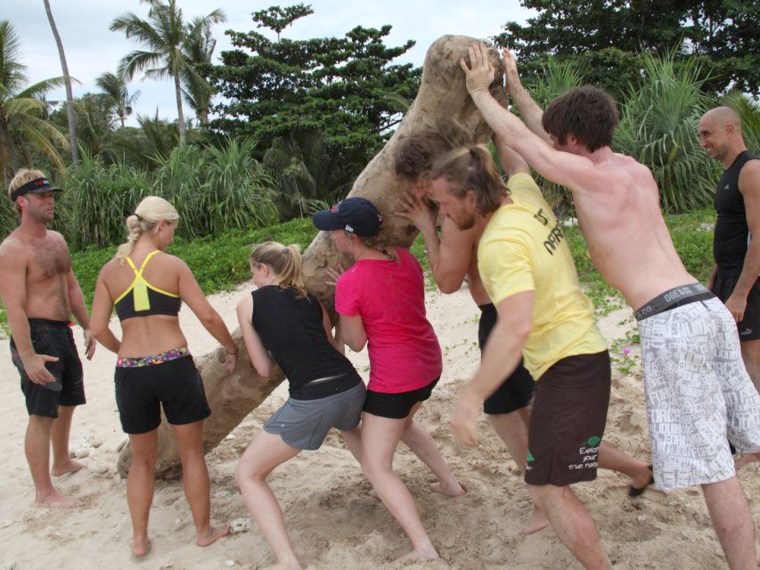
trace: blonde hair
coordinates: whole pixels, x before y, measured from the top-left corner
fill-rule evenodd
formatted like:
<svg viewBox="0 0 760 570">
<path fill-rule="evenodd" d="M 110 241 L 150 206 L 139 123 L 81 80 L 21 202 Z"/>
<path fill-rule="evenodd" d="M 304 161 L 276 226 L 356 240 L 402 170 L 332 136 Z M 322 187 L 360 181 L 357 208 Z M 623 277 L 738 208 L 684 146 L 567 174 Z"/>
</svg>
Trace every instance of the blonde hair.
<svg viewBox="0 0 760 570">
<path fill-rule="evenodd" d="M 270 266 L 279 279 L 278 284 L 282 286 L 296 289 L 300 298 L 306 297 L 307 291 L 304 283 L 302 258 L 300 252 L 300 248 L 296 243 L 286 246 L 278 242 L 268 241 L 253 247 L 249 259 L 250 264 L 261 264 Z"/>
<path fill-rule="evenodd" d="M 122 262 L 132 251 L 136 243 L 143 233 L 152 231 L 157 233 L 159 224 L 163 219 L 173 223 L 179 220 L 179 215 L 171 203 L 161 197 L 153 196 L 148 196 L 139 203 L 134 214 L 129 215 L 126 220 L 127 236 L 127 241 L 119 246 L 115 258 Z"/>
<path fill-rule="evenodd" d="M 12 199 L 12 195 L 15 190 L 27 183 L 40 178 L 46 178 L 46 176 L 41 170 L 21 168 L 15 174 L 8 187 L 8 197 Z M 15 207 L 18 213 L 20 211 L 20 207 L 16 202 Z"/>
<path fill-rule="evenodd" d="M 499 174 L 486 146 L 482 144 L 478 144 L 453 150 L 439 159 L 434 165 L 432 171 L 432 179 L 442 177 L 456 186 L 448 190 L 449 194 L 462 198 L 471 190 L 475 193 L 476 207 L 479 213 L 484 215 L 493 212 L 499 208 L 501 201 L 508 193 L 506 185 Z"/>
</svg>

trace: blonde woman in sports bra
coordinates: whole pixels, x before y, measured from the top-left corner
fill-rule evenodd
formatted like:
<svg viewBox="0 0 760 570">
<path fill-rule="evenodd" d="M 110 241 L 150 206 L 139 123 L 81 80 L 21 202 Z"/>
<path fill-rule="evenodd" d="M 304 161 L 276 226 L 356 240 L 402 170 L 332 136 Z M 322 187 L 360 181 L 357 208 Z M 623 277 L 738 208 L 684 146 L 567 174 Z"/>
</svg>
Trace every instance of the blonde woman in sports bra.
<svg viewBox="0 0 760 570">
<path fill-rule="evenodd" d="M 105 347 L 118 355 L 115 374 L 116 398 L 123 430 L 129 435 L 132 451 L 132 459 L 127 481 L 127 498 L 133 526 L 132 554 L 137 557 L 145 556 L 151 550 L 147 527 L 154 486 L 154 471 L 157 455 L 157 430 L 161 421 L 161 407 L 175 435 L 183 470 L 183 485 L 195 524 L 197 546 L 208 546 L 229 532 L 229 525 L 217 529 L 210 525 L 209 478 L 203 451 L 203 421 L 210 413 L 202 381 L 187 347 L 187 342 L 179 326 L 178 313 L 183 300 L 211 334 L 226 350 L 225 368 L 230 372 L 236 364 L 237 348 L 221 317 L 208 302 L 189 268 L 182 260 L 164 252 L 173 239 L 179 216 L 172 204 L 159 197 L 151 196 L 142 200 L 134 212 L 126 221 L 128 236 L 115 255 L 101 270 L 96 285 L 91 324 L 93 335 Z M 113 308 L 121 321 L 122 339 L 118 340 L 108 326 Z"/>
</svg>

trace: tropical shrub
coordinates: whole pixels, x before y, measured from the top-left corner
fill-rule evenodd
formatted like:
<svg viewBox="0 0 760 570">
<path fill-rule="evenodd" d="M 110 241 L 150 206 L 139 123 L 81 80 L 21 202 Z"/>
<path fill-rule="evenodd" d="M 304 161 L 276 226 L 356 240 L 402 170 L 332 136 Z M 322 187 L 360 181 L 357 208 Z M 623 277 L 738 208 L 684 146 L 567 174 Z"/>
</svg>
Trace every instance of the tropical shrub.
<svg viewBox="0 0 760 570">
<path fill-rule="evenodd" d="M 215 235 L 229 229 L 258 228 L 274 223 L 277 219 L 277 211 L 270 194 L 274 183 L 261 165 L 253 156 L 255 142 L 252 138 L 239 141 L 228 139 L 219 147 L 198 147 L 189 145 L 176 147 L 168 159 L 159 162 L 155 184 L 157 191 L 173 203 L 180 213 L 181 221 L 178 231 L 180 235 L 188 237 Z"/>
<path fill-rule="evenodd" d="M 73 249 L 95 246 L 99 247 L 124 241 L 125 233 L 124 220 L 143 196 L 149 194 L 150 183 L 147 172 L 120 162 L 105 166 L 100 159 L 84 151 L 79 165 L 70 169 L 66 192 L 62 194 L 56 216 L 59 224 L 64 224 L 66 237 Z"/>
<path fill-rule="evenodd" d="M 676 213 L 702 207 L 711 203 L 717 169 L 716 163 L 708 158 L 700 147 L 696 134 L 699 118 L 715 103 L 700 91 L 705 80 L 699 63 L 693 60 L 677 61 L 674 52 L 661 57 L 644 51 L 641 58 L 646 79 L 637 89 L 632 89 L 621 106 L 621 122 L 615 137 L 615 147 L 652 169 L 661 193 L 661 204 L 665 211 Z"/>
</svg>

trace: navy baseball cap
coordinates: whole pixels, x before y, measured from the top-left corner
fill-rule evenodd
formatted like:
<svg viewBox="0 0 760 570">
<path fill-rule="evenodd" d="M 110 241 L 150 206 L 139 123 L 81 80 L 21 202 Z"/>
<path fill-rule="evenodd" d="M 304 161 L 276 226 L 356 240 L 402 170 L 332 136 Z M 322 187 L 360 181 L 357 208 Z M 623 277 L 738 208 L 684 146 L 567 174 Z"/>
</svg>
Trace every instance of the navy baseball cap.
<svg viewBox="0 0 760 570">
<path fill-rule="evenodd" d="M 19 197 L 29 193 L 61 192 L 62 188 L 54 188 L 46 178 L 37 178 L 26 183 L 16 189 L 11 193 L 10 197 L 13 202 Z"/>
<path fill-rule="evenodd" d="M 318 212 L 313 215 L 313 223 L 316 228 L 323 231 L 342 230 L 359 236 L 368 238 L 377 235 L 380 231 L 383 220 L 382 216 L 373 203 L 361 197 L 351 197 L 343 200 L 331 209 Z"/>
</svg>

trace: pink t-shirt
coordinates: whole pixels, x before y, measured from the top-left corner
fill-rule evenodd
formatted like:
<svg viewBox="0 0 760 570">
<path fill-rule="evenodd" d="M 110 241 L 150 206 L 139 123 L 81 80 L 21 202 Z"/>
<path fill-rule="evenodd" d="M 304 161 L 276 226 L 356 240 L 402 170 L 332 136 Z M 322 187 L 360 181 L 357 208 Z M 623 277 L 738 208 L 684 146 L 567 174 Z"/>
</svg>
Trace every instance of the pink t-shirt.
<svg viewBox="0 0 760 570">
<path fill-rule="evenodd" d="M 385 393 L 399 393 L 422 388 L 440 376 L 442 369 L 441 351 L 433 328 L 426 318 L 424 299 L 424 278 L 421 266 L 407 249 L 396 248 L 397 260 L 381 260 L 365 259 L 357 261 L 340 277 L 336 285 L 335 308 L 339 314 L 351 316 L 360 315 L 367 334 L 370 365 L 369 390 Z"/>
</svg>

